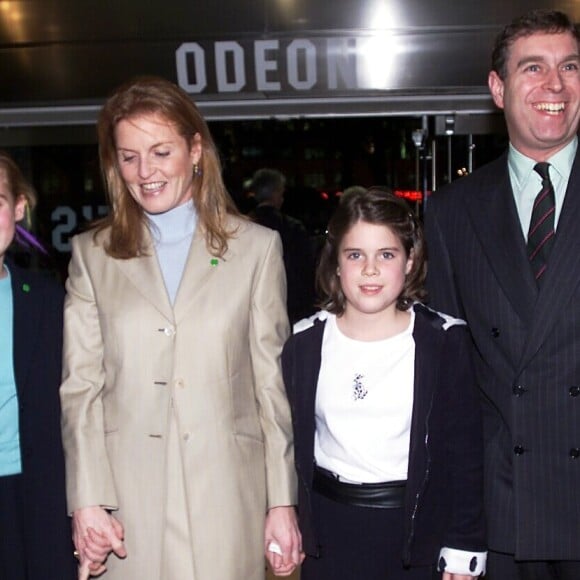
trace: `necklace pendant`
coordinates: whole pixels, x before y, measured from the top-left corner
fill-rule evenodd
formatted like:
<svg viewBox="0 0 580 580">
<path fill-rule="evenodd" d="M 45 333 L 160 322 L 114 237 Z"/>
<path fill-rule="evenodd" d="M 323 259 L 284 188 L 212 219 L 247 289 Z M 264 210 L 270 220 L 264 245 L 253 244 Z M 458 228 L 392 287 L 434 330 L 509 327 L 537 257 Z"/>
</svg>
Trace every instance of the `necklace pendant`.
<svg viewBox="0 0 580 580">
<path fill-rule="evenodd" d="M 361 400 L 365 398 L 368 393 L 368 391 L 362 382 L 364 376 L 360 374 L 356 374 L 353 381 L 353 400 Z"/>
</svg>

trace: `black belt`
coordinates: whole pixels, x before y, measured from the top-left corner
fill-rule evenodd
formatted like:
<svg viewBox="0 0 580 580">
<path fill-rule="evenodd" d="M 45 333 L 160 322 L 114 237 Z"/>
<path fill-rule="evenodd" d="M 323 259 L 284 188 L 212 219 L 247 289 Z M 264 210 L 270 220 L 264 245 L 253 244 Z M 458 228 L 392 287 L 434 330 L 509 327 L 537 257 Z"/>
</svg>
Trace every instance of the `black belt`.
<svg viewBox="0 0 580 580">
<path fill-rule="evenodd" d="M 314 469 L 313 490 L 331 500 L 360 507 L 379 508 L 401 508 L 404 504 L 406 481 L 395 481 L 383 483 L 367 483 L 355 484 L 342 482 L 331 472 L 316 465 Z"/>
</svg>

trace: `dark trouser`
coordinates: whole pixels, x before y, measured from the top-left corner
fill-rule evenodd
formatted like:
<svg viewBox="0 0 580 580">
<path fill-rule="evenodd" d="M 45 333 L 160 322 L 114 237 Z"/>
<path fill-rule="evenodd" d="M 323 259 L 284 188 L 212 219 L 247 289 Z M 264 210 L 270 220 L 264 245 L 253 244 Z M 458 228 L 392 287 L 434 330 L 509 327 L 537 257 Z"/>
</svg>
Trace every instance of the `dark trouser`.
<svg viewBox="0 0 580 580">
<path fill-rule="evenodd" d="M 490 551 L 488 554 L 486 580 L 580 580 L 580 561 L 515 561 L 513 555 Z"/>
<path fill-rule="evenodd" d="M 402 563 L 404 517 L 402 508 L 381 509 L 360 507 L 341 503 L 328 499 L 316 492 L 312 492 L 313 513 L 321 547 L 321 558 L 307 557 L 301 569 L 301 580 L 430 580 L 441 577 L 435 573 L 432 567 L 427 567 L 404 569 Z"/>
<path fill-rule="evenodd" d="M 0 579 L 13 580 L 30 580 L 27 573 L 27 568 L 24 535 L 22 484 L 22 475 L 0 477 Z M 47 535 L 51 533 L 50 529 L 46 529 Z"/>
</svg>

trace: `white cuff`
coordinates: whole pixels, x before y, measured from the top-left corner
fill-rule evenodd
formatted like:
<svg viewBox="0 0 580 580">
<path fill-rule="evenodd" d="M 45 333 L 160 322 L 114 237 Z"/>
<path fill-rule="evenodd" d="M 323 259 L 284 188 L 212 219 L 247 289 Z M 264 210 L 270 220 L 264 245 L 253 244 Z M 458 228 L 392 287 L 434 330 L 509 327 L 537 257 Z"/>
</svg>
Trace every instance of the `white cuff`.
<svg viewBox="0 0 580 580">
<path fill-rule="evenodd" d="M 474 552 L 455 549 L 451 548 L 443 547 L 440 552 L 438 562 L 438 572 L 447 572 L 456 574 L 471 575 L 475 577 L 485 574 L 486 566 L 487 552 Z"/>
</svg>

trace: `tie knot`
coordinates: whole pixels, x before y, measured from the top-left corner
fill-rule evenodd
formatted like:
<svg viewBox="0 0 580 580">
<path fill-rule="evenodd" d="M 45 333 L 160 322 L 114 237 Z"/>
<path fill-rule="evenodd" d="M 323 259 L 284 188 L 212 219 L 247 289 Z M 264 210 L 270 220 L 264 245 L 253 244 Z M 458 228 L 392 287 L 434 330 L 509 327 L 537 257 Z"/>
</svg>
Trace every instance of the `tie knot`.
<svg viewBox="0 0 580 580">
<path fill-rule="evenodd" d="M 549 180 L 549 168 L 550 164 L 547 162 L 539 162 L 534 166 L 534 170 L 539 174 L 543 181 Z"/>
</svg>

